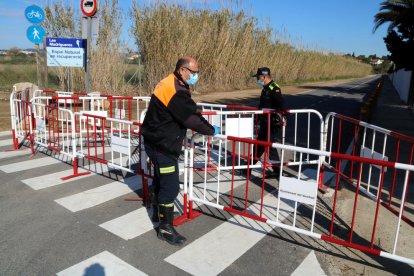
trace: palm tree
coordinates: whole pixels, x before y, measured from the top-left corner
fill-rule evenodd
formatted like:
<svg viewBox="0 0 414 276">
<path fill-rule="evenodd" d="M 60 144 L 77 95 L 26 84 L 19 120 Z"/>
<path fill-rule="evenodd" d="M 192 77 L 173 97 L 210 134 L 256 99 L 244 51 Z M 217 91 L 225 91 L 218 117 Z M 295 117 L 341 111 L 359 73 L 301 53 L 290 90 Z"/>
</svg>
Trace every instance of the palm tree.
<svg viewBox="0 0 414 276">
<path fill-rule="evenodd" d="M 414 0 L 387 0 L 381 3 L 380 12 L 375 15 L 374 20 L 375 26 L 374 24 L 373 32 L 375 32 L 379 27 L 385 23 L 390 23 L 388 28 L 388 32 L 391 32 L 394 28 L 398 28 L 401 33 L 406 33 L 402 35 L 407 35 L 412 38 L 414 37 Z"/>
</svg>

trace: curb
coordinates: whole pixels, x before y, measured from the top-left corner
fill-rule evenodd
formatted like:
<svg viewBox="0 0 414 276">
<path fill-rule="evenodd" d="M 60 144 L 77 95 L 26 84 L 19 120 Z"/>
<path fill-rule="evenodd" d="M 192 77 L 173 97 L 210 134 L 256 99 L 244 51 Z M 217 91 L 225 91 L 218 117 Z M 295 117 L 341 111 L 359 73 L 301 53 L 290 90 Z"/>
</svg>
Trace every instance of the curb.
<svg viewBox="0 0 414 276">
<path fill-rule="evenodd" d="M 372 114 L 376 107 L 378 97 L 380 92 L 381 92 L 384 81 L 384 75 L 383 75 L 378 82 L 375 87 L 370 93 L 365 96 L 363 100 L 363 104 L 360 110 L 360 119 L 361 121 L 370 122 L 372 117 Z"/>
</svg>

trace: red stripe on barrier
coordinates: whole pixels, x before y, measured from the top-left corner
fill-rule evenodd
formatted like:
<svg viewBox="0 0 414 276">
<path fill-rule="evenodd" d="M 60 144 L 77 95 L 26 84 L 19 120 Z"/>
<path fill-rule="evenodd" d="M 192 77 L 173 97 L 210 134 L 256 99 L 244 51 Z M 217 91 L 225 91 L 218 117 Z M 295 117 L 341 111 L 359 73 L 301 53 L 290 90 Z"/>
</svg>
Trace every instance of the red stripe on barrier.
<svg viewBox="0 0 414 276">
<path fill-rule="evenodd" d="M 375 249 L 364 246 L 363 246 L 348 242 L 338 239 L 324 235 L 321 235 L 321 239 L 325 241 L 326 241 L 341 245 L 356 249 L 365 252 L 370 253 L 374 255 L 380 255 L 380 250 Z"/>
<path fill-rule="evenodd" d="M 365 158 L 366 157 L 353 156 L 345 154 L 337 153 L 332 152 L 330 155 L 332 158 L 336 158 L 340 159 L 349 160 L 353 161 L 366 163 L 376 165 L 394 168 L 396 163 L 397 162 L 384 161 L 375 159 Z"/>
<path fill-rule="evenodd" d="M 252 214 L 237 210 L 230 207 L 224 206 L 223 209 L 225 211 L 232 213 L 252 219 L 262 222 L 266 223 L 267 221 L 267 219 L 259 216 L 257 215 Z"/>
<path fill-rule="evenodd" d="M 88 159 L 90 159 L 97 162 L 107 165 L 109 162 L 105 160 L 94 156 L 87 155 L 83 156 Z"/>
<path fill-rule="evenodd" d="M 357 119 L 350 117 L 335 113 L 334 116 L 335 117 L 339 119 L 345 120 L 359 125 L 361 121 Z"/>
<path fill-rule="evenodd" d="M 414 138 L 403 134 L 391 131 L 390 134 L 392 136 L 398 139 L 400 139 L 410 143 L 414 143 Z"/>
<path fill-rule="evenodd" d="M 255 107 L 253 107 L 238 105 L 227 105 L 227 108 L 231 109 L 246 110 L 261 110 Z"/>
</svg>

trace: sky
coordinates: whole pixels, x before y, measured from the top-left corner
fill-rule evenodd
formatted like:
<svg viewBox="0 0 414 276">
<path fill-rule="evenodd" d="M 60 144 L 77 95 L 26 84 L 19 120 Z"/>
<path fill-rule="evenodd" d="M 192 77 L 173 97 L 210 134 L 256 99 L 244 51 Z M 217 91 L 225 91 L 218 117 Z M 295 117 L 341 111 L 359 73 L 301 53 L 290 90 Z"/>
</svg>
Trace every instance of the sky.
<svg viewBox="0 0 414 276">
<path fill-rule="evenodd" d="M 289 41 L 298 47 L 341 54 L 370 55 L 384 56 L 389 54 L 383 40 L 386 35 L 388 25 L 382 26 L 373 34 L 374 16 L 379 10 L 382 0 L 244 0 L 234 0 L 230 2 L 239 8 L 244 8 L 248 14 L 257 18 L 260 26 L 268 23 L 279 37 Z M 33 4 L 42 7 L 60 0 L 11 0 L 0 0 L 1 5 L 0 12 L 0 49 L 8 49 L 12 47 L 24 48 L 34 48 L 34 44 L 26 38 L 26 29 L 31 25 L 24 16 L 24 11 L 26 7 Z M 217 9 L 227 5 L 225 0 L 217 1 L 200 0 L 201 2 L 185 0 L 173 0 L 172 2 L 206 8 Z M 131 49 L 137 49 L 129 33 L 130 22 L 126 17 L 122 33 L 122 37 Z M 133 0 L 119 0 L 121 8 L 125 10 L 124 14 L 127 15 L 132 6 Z M 76 9 L 80 9 L 80 0 L 62 0 L 68 5 L 72 6 Z M 151 3 L 151 0 L 138 0 L 139 3 Z"/>
</svg>

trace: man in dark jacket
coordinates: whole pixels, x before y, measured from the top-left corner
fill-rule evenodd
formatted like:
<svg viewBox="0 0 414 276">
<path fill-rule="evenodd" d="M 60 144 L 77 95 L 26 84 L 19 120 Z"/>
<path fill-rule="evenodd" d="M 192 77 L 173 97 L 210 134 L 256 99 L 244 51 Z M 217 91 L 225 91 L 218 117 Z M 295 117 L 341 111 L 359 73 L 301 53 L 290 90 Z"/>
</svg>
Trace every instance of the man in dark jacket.
<svg viewBox="0 0 414 276">
<path fill-rule="evenodd" d="M 174 202 L 179 192 L 179 177 L 178 158 L 181 152 L 182 144 L 188 128 L 205 135 L 213 135 L 218 134 L 218 128 L 209 124 L 197 111 L 197 107 L 195 103 L 191 98 L 190 85 L 194 85 L 198 80 L 198 64 L 196 60 L 188 56 L 184 56 L 177 61 L 175 71 L 158 83 L 152 95 L 142 127 L 142 133 L 147 154 L 154 165 L 154 177 L 153 181 L 154 191 L 154 197 L 153 204 L 155 217 L 153 215 L 153 220 L 159 220 L 160 222 L 157 235 L 160 239 L 165 240 L 171 244 L 176 245 L 181 245 L 187 240 L 178 233 L 173 226 L 174 212 Z"/>
<path fill-rule="evenodd" d="M 262 88 L 259 105 L 258 108 L 264 110 L 273 110 L 282 111 L 284 108 L 282 93 L 278 84 L 272 80 L 270 69 L 266 67 L 257 68 L 257 73 L 252 77 L 255 77 L 257 82 Z M 277 135 L 284 120 L 280 113 L 273 113 L 260 115 L 259 120 L 259 128 L 257 140 L 265 141 L 273 143 L 277 141 Z M 251 164 L 256 164 L 260 159 L 265 150 L 264 146 L 256 146 L 254 152 L 254 160 L 251 161 Z M 267 160 L 279 161 L 280 159 L 276 148 L 270 148 Z M 235 172 L 241 175 L 247 175 L 249 170 L 249 176 L 251 171 L 251 170 L 240 169 Z M 278 176 L 280 172 L 278 168 L 277 170 L 273 170 L 273 175 Z M 248 164 L 244 159 L 241 164 Z M 268 121 L 270 116 L 270 122 Z"/>
<path fill-rule="evenodd" d="M 260 100 L 258 108 L 263 110 L 270 109 L 280 111 L 284 109 L 284 105 L 281 90 L 278 84 L 272 80 L 270 69 L 266 67 L 261 67 L 263 68 L 258 68 L 257 72 L 254 76 L 258 84 L 263 88 L 261 92 Z M 259 131 L 257 139 L 262 141 L 275 142 L 277 141 L 277 135 L 283 120 L 282 116 L 280 114 L 272 113 L 270 116 L 270 125 L 269 122 L 269 116 L 266 114 L 260 116 L 259 121 Z M 268 160 L 279 160 L 278 151 L 274 148 L 270 148 Z M 264 147 L 257 146 L 256 157 L 260 158 L 264 151 Z"/>
</svg>

